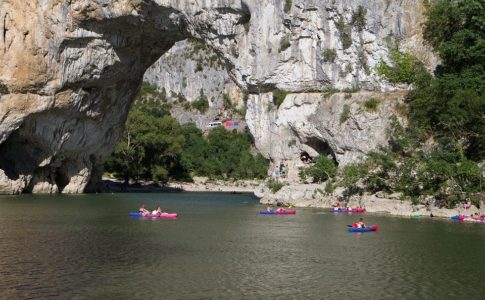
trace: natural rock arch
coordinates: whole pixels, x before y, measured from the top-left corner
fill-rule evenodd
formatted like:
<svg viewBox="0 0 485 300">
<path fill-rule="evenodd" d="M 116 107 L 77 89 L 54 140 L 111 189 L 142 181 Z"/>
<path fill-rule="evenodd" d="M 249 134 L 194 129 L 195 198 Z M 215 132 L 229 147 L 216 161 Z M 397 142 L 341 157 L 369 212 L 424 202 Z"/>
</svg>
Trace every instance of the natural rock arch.
<svg viewBox="0 0 485 300">
<path fill-rule="evenodd" d="M 298 145 L 290 149 L 287 142 L 289 127 L 298 128 L 293 137 L 300 140 L 314 135 L 328 143 L 330 152 L 339 163 L 348 163 L 378 146 L 381 131 L 367 130 L 365 126 L 371 118 L 367 116 L 340 124 L 334 110 L 343 101 L 333 101 L 340 95 L 335 95 L 328 101 L 321 101 L 307 92 L 324 90 L 329 87 L 346 88 L 357 82 L 367 90 L 393 88 L 380 80 L 373 70 L 377 62 L 388 57 L 387 39 L 398 38 L 402 45 L 416 45 L 414 52 L 430 66 L 436 63 L 428 48 L 422 45 L 421 27 L 424 5 L 421 0 L 319 1 L 294 0 L 289 12 L 284 10 L 284 0 L 259 1 L 247 0 L 248 6 L 239 0 L 112 0 L 54 0 L 34 1 L 2 0 L 0 4 L 0 131 L 0 193 L 41 192 L 76 193 L 95 189 L 101 174 L 103 162 L 111 152 L 122 131 L 124 122 L 145 70 L 177 41 L 190 36 L 204 41 L 223 57 L 231 78 L 243 89 L 249 91 L 247 120 L 259 151 L 272 159 L 291 157 L 305 145 Z M 352 34 L 352 47 L 344 49 L 335 29 L 339 19 L 349 21 L 359 5 L 367 8 L 365 27 Z M 268 113 L 268 106 L 275 88 L 282 91 L 301 94 L 288 97 L 278 110 Z M 322 51 L 333 48 L 337 53 L 334 63 L 322 59 Z"/>
<path fill-rule="evenodd" d="M 101 175 L 103 162 L 111 152 L 122 131 L 130 106 L 138 90 L 145 70 L 176 42 L 191 36 L 203 40 L 227 58 L 238 53 L 225 50 L 235 43 L 238 33 L 244 32 L 243 25 L 251 19 L 248 8 L 239 1 L 141 1 L 87 1 L 83 0 L 64 2 L 54 0 L 30 3 L 26 1 L 5 0 L 0 3 L 0 61 L 7 62 L 0 69 L 0 193 L 43 192 L 76 193 L 95 190 Z"/>
</svg>

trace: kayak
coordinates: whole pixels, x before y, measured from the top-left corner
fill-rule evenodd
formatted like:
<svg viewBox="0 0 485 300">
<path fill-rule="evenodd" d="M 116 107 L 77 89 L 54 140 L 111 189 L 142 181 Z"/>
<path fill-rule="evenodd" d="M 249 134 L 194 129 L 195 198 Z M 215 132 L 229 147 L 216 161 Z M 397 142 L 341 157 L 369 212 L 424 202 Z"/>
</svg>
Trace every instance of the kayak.
<svg viewBox="0 0 485 300">
<path fill-rule="evenodd" d="M 129 216 L 134 217 L 154 218 L 169 218 L 173 219 L 177 218 L 177 213 L 171 213 L 153 214 L 143 214 L 139 212 L 131 212 L 130 211 Z"/>
<path fill-rule="evenodd" d="M 280 211 L 282 212 L 274 211 L 261 211 L 260 214 L 271 215 L 292 215 L 296 214 L 296 210 L 288 210 L 284 211 Z"/>
<path fill-rule="evenodd" d="M 456 215 L 451 217 L 452 220 L 462 221 L 471 222 L 484 222 L 485 220 L 485 218 L 484 217 L 480 217 L 480 219 L 475 219 L 471 217 L 473 216 Z"/>
<path fill-rule="evenodd" d="M 365 232 L 376 231 L 378 230 L 378 226 L 376 225 L 371 225 L 371 226 L 363 228 L 358 228 L 350 227 L 348 228 L 348 232 Z"/>
<path fill-rule="evenodd" d="M 336 213 L 364 213 L 366 211 L 365 208 L 356 208 L 354 209 L 349 210 L 347 209 L 332 209 L 329 211 Z"/>
<path fill-rule="evenodd" d="M 452 216 L 451 219 L 456 221 L 463 222 L 485 222 L 485 218 L 481 217 L 478 219 L 472 218 L 472 216 L 467 216 L 460 215 L 456 216 Z"/>
</svg>

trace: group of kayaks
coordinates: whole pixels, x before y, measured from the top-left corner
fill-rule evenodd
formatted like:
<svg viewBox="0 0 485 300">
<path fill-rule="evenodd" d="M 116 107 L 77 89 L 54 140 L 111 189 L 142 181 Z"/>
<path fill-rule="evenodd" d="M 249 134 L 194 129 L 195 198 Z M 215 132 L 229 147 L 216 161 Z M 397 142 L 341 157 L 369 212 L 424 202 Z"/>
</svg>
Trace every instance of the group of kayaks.
<svg viewBox="0 0 485 300">
<path fill-rule="evenodd" d="M 472 216 L 466 215 L 456 215 L 451 217 L 452 220 L 464 222 L 485 222 L 485 215 L 477 216 L 476 216 L 470 215 Z"/>
<path fill-rule="evenodd" d="M 360 227 L 356 224 L 352 225 L 348 225 L 348 232 L 354 233 L 355 232 L 366 232 L 377 231 L 379 227 L 377 225 L 373 225 L 365 227 Z M 265 215 L 294 215 L 296 214 L 296 210 L 289 210 L 281 209 L 274 210 L 260 211 L 260 214 Z M 336 209 L 332 208 L 330 212 L 337 213 L 363 213 L 365 212 L 365 208 L 346 209 Z"/>
<path fill-rule="evenodd" d="M 128 214 L 130 217 L 134 217 L 136 218 L 140 217 L 147 218 L 166 218 L 173 219 L 177 218 L 177 213 L 169 213 L 151 214 L 146 214 L 139 212 L 131 212 Z"/>
<path fill-rule="evenodd" d="M 337 213 L 364 213 L 366 211 L 365 208 L 355 208 L 347 209 L 339 208 L 335 207 L 330 210 L 330 212 Z"/>
</svg>

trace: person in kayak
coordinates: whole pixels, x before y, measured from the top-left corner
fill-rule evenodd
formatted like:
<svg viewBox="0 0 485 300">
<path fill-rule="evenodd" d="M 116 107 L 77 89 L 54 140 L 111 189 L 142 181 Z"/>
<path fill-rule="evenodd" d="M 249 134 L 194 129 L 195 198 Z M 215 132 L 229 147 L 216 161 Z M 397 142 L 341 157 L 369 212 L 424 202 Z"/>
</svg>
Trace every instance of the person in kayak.
<svg viewBox="0 0 485 300">
<path fill-rule="evenodd" d="M 285 212 L 285 209 L 281 207 L 280 207 L 275 211 L 280 212 Z"/>
<path fill-rule="evenodd" d="M 336 211 L 340 210 L 341 208 L 341 206 L 340 201 L 337 201 L 333 206 L 333 210 Z"/>
<path fill-rule="evenodd" d="M 470 217 L 474 220 L 481 220 L 481 216 L 477 213 L 476 213 Z"/>
<path fill-rule="evenodd" d="M 160 207 L 159 205 L 156 210 L 152 211 L 152 215 L 159 215 L 163 213 L 163 212 Z"/>
<path fill-rule="evenodd" d="M 267 212 L 271 212 L 272 211 L 272 207 L 273 206 L 269 205 L 267 207 Z"/>
<path fill-rule="evenodd" d="M 150 214 L 150 212 L 146 209 L 144 204 L 143 203 L 139 209 L 139 212 L 143 214 Z"/>
<path fill-rule="evenodd" d="M 366 226 L 364 222 L 363 223 L 363 218 L 359 218 L 359 221 L 353 224 L 353 227 L 356 228 L 366 228 Z"/>
</svg>

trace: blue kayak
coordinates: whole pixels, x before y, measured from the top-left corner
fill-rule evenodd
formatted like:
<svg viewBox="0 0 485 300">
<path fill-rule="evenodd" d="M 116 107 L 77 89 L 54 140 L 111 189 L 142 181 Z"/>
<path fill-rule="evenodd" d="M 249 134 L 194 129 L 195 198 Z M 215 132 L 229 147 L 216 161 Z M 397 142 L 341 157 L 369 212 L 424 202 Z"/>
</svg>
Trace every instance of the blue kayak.
<svg viewBox="0 0 485 300">
<path fill-rule="evenodd" d="M 271 215 L 292 215 L 296 214 L 296 210 L 286 210 L 284 211 L 261 211 L 260 214 Z"/>
<path fill-rule="evenodd" d="M 365 232 L 376 231 L 378 230 L 378 226 L 376 225 L 371 225 L 371 226 L 363 228 L 358 228 L 350 227 L 348 228 L 348 232 Z"/>
</svg>

